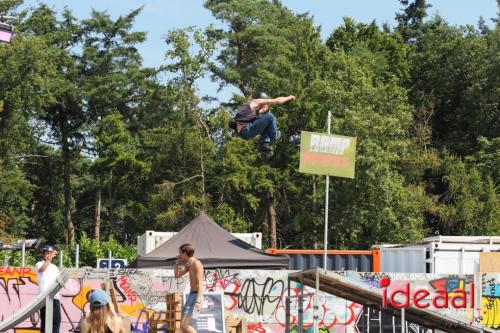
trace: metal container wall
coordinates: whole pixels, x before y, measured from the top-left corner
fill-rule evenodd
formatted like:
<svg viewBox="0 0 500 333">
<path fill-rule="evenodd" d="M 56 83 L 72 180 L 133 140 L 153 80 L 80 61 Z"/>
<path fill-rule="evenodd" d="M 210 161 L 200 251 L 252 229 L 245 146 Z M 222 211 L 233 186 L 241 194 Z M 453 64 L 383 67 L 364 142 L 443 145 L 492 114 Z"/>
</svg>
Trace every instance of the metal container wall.
<svg viewBox="0 0 500 333">
<path fill-rule="evenodd" d="M 472 274 L 480 271 L 480 257 L 482 252 L 493 252 L 500 251 L 500 236 L 436 236 L 423 239 L 423 243 L 416 244 L 398 245 L 402 247 L 385 247 L 385 245 L 377 246 L 380 251 L 380 255 L 381 271 L 386 272 L 426 273 L 443 274 Z"/>
<path fill-rule="evenodd" d="M 327 257 L 327 270 L 336 270 L 334 271 L 351 270 L 361 272 L 373 272 L 373 254 L 329 254 Z M 289 270 L 298 270 L 313 269 L 317 267 L 323 267 L 323 254 L 285 254 L 290 258 L 289 265 Z"/>
<path fill-rule="evenodd" d="M 420 247 L 416 247 L 414 248 L 381 248 L 380 260 L 381 264 L 381 272 L 400 273 L 427 273 L 426 264 L 426 248 Z"/>
</svg>

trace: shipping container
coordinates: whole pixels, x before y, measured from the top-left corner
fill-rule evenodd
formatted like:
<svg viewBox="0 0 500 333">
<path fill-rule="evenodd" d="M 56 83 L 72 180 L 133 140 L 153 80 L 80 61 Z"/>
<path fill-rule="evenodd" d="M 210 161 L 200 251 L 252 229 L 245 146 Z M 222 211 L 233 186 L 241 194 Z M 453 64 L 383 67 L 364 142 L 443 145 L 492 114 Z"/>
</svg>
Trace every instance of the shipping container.
<svg viewBox="0 0 500 333">
<path fill-rule="evenodd" d="M 411 251 L 425 251 L 425 269 L 421 272 L 440 274 L 473 274 L 479 272 L 480 254 L 483 252 L 496 252 L 500 251 L 500 237 L 496 236 L 437 236 L 433 237 L 424 238 L 422 243 L 417 244 L 399 245 L 378 245 L 373 247 L 381 251 L 381 262 L 382 270 L 388 272 L 419 272 L 423 269 L 422 264 L 422 255 Z M 416 262 L 409 263 L 410 260 L 416 260 Z"/>
<path fill-rule="evenodd" d="M 354 250 L 327 250 L 327 270 L 341 271 L 344 270 L 351 270 L 361 272 L 380 272 L 380 251 L 376 250 L 368 250 L 364 251 Z M 323 266 L 324 250 L 282 250 L 270 248 L 265 251 L 271 254 L 283 254 L 290 258 L 288 270 L 299 270 L 312 269 Z"/>
<path fill-rule="evenodd" d="M 409 248 L 405 247 L 401 248 L 383 247 L 380 250 L 380 256 L 381 270 L 382 272 L 401 273 L 427 273 L 427 251 L 425 247 L 415 248 Z"/>
</svg>

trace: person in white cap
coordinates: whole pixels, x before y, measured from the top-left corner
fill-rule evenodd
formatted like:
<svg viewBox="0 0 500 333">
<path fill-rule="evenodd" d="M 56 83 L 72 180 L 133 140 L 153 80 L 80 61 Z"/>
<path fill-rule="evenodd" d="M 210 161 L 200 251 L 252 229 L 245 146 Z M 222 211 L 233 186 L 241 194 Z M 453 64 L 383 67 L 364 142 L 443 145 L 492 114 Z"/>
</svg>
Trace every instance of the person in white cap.
<svg viewBox="0 0 500 333">
<path fill-rule="evenodd" d="M 39 287 L 39 294 L 40 294 L 49 289 L 53 283 L 55 283 L 60 272 L 57 266 L 52 263 L 53 258 L 58 254 L 54 247 L 50 245 L 47 245 L 42 248 L 42 260 L 36 263 L 35 267 L 37 274 L 37 279 Z M 60 299 L 59 293 L 54 295 L 53 302 L 53 316 L 52 333 L 59 333 L 61 320 Z M 45 333 L 45 306 L 40 310 L 41 328 L 41 332 Z"/>
<path fill-rule="evenodd" d="M 125 325 L 123 319 L 114 313 L 110 305 L 110 298 L 107 292 L 103 290 L 94 290 L 89 294 L 90 311 L 89 315 L 82 321 L 80 328 L 80 333 L 121 333 L 125 332 Z M 116 312 L 118 309 L 115 309 Z"/>
</svg>

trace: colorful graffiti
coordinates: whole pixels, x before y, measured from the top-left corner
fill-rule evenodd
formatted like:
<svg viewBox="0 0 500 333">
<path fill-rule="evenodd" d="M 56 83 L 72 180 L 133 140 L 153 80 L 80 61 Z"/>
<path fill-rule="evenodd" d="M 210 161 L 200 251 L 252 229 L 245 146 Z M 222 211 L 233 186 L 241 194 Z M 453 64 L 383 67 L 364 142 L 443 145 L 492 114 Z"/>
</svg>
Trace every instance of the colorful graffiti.
<svg viewBox="0 0 500 333">
<path fill-rule="evenodd" d="M 182 292 L 190 290 L 189 280 L 185 278 L 174 279 L 172 270 L 122 269 L 109 270 L 84 268 L 85 269 L 69 269 L 70 278 L 65 287 L 61 290 L 62 332 L 78 332 L 78 323 L 88 309 L 87 296 L 92 289 L 100 288 L 103 282 L 110 281 L 114 288 L 120 310 L 130 316 L 134 333 L 144 333 L 148 331 L 149 319 L 154 314 L 158 315 L 165 307 L 165 294 L 169 292 Z M 298 324 L 300 284 L 294 283 L 288 286 L 288 271 L 234 270 L 219 269 L 205 271 L 205 284 L 208 291 L 223 292 L 225 313 L 237 317 L 244 316 L 247 320 L 247 329 L 249 333 L 272 333 L 283 332 L 286 320 L 286 296 L 292 296 L 290 306 L 290 321 L 293 327 Z M 401 323 L 398 318 L 382 313 L 375 308 L 366 307 L 331 295 L 320 293 L 315 298 L 313 289 L 304 286 L 305 296 L 302 301 L 304 318 L 303 323 L 307 332 L 312 332 L 314 316 L 317 316 L 322 333 L 333 333 L 392 332 L 394 327 L 400 327 Z M 0 267 L 0 320 L 7 318 L 29 303 L 38 293 L 35 269 L 28 267 Z M 500 325 L 500 275 L 484 276 L 482 280 L 480 297 L 482 306 L 480 315 L 472 317 L 464 312 L 455 313 L 497 329 Z M 410 281 L 412 288 L 445 289 L 451 292 L 458 288 L 467 288 L 474 280 L 474 276 L 441 276 L 425 274 L 399 274 L 389 274 L 393 282 L 390 286 L 396 288 L 401 284 Z M 378 288 L 379 279 L 388 275 L 381 273 L 336 272 L 353 282 Z M 39 332 L 39 317 L 36 313 L 8 333 Z M 422 333 L 433 331 L 411 323 L 404 323 L 409 332 Z"/>
<path fill-rule="evenodd" d="M 302 301 L 303 307 L 303 326 L 307 329 L 312 328 L 314 323 L 313 319 L 315 315 L 317 316 L 321 327 L 331 330 L 335 328 L 343 331 L 345 327 L 353 327 L 357 317 L 361 311 L 362 306 L 358 304 L 333 296 L 320 293 L 317 298 L 317 307 L 315 312 L 313 289 L 305 287 L 304 292 L 306 295 Z M 277 323 L 284 327 L 286 322 L 286 297 L 290 291 L 291 301 L 290 306 L 290 323 L 294 325 L 298 324 L 299 316 L 300 286 L 292 287 L 291 286 L 289 291 L 284 289 L 279 303 L 274 312 L 275 319 Z"/>
<path fill-rule="evenodd" d="M 482 286 L 481 309 L 481 315 L 480 320 L 483 325 L 493 328 L 498 329 L 500 328 L 500 274 L 494 274 L 488 273 L 482 275 Z"/>
</svg>

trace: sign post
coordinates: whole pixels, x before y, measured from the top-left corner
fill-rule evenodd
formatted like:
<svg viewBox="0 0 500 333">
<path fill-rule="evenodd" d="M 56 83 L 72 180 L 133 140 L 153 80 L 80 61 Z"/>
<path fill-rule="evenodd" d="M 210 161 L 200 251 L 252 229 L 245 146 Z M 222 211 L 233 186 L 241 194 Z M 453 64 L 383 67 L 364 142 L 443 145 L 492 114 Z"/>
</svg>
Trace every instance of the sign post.
<svg viewBox="0 0 500 333">
<path fill-rule="evenodd" d="M 329 201 L 329 176 L 328 174 L 324 177 L 326 177 L 325 188 L 325 212 L 324 235 L 324 248 L 323 263 L 323 267 L 326 272 L 327 268 L 327 259 L 328 237 L 328 229 Z M 327 126 L 327 134 L 330 134 L 331 122 L 331 111 L 328 111 Z"/>
<path fill-rule="evenodd" d="M 111 258 L 113 259 L 107 258 L 102 258 L 97 260 L 97 268 L 104 268 L 109 269 L 118 268 L 122 268 L 127 267 L 128 263 L 127 259 Z"/>
<path fill-rule="evenodd" d="M 328 117 L 327 134 L 321 133 L 302 131 L 301 136 L 301 144 L 299 172 L 313 174 L 326 175 L 325 196 L 325 220 L 324 245 L 323 268 L 327 269 L 328 230 L 329 192 L 329 176 L 333 176 L 349 178 L 354 178 L 355 170 L 356 137 L 351 137 L 335 135 L 330 134 L 331 113 L 329 110 Z"/>
</svg>

